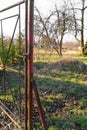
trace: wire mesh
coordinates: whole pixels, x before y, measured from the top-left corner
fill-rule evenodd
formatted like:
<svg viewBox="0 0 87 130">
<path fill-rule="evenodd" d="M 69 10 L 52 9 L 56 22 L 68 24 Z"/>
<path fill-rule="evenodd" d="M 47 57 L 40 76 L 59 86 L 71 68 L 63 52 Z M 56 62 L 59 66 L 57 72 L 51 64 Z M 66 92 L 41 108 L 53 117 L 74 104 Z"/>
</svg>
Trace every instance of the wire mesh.
<svg viewBox="0 0 87 130">
<path fill-rule="evenodd" d="M 0 63 L 0 114 L 0 130 L 5 129 L 16 129 L 24 129 L 24 69 L 23 56 L 22 56 L 24 52 L 24 36 L 21 31 L 21 4 L 25 3 L 22 0 L 21 2 L 14 5 L 8 7 L 0 11 L 0 13 L 4 13 L 2 12 L 17 6 L 18 6 L 18 13 L 14 15 L 7 16 L 3 18 L 0 18 L 1 31 L 0 42 Z M 14 26 L 12 35 L 13 36 L 9 37 L 4 36 L 4 28 L 3 23 L 4 21 L 9 19 L 12 20 L 15 16 L 16 20 L 14 23 Z M 15 34 L 17 29 L 19 30 L 17 38 L 15 38 Z M 8 24 L 9 28 L 11 27 Z"/>
</svg>

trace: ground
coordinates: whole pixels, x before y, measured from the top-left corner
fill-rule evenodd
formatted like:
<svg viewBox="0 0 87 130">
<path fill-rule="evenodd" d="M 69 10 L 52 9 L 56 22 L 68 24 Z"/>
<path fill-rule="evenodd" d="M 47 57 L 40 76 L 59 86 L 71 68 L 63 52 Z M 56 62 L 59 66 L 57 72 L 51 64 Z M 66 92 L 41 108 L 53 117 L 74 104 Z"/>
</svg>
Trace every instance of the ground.
<svg viewBox="0 0 87 130">
<path fill-rule="evenodd" d="M 38 90 L 39 90 L 41 101 L 46 114 L 49 127 L 49 130 L 58 130 L 62 129 L 67 130 L 73 130 L 71 129 L 78 130 L 86 130 L 87 128 L 87 79 L 87 64 L 86 66 L 87 61 L 87 57 L 81 57 L 77 51 L 72 51 L 70 50 L 66 52 L 63 53 L 66 54 L 62 57 L 58 57 L 55 52 L 52 54 L 51 54 L 47 51 L 40 50 L 38 54 L 37 52 L 37 59 L 35 59 L 35 74 L 34 74 Z M 41 60 L 40 58 L 42 58 L 42 62 Z"/>
<path fill-rule="evenodd" d="M 78 50 L 64 50 L 63 55 L 62 57 L 59 57 L 56 52 L 42 49 L 36 49 L 35 47 L 34 52 L 34 78 L 40 97 L 41 102 L 46 118 L 46 120 L 48 124 L 49 130 L 87 130 L 87 57 L 84 57 L 80 55 L 80 51 Z M 8 87 L 7 96 L 10 103 L 14 102 L 14 99 L 16 102 L 14 103 L 19 104 L 20 103 L 18 99 L 19 97 L 16 95 L 19 93 L 18 88 L 18 79 L 19 75 L 18 66 L 11 66 L 6 73 L 9 77 L 7 80 L 12 82 L 6 82 Z M 37 130 L 42 130 L 41 123 L 39 118 L 38 109 L 38 108 L 35 101 L 34 104 L 35 103 L 33 112 L 34 116 L 33 118 L 34 120 L 34 128 Z M 21 91 L 22 111 L 22 116 L 23 118 L 24 106 L 23 102 L 24 100 L 24 93 L 23 78 L 24 80 L 23 73 L 23 67 L 22 65 L 20 77 L 21 81 Z M 15 106 L 11 104 L 13 106 L 13 110 L 11 106 L 8 108 L 12 110 L 14 114 L 14 108 L 15 107 L 16 109 L 16 115 L 19 113 L 17 104 L 17 109 Z M 1 94 L 0 99 L 3 100 L 3 96 Z M 35 96 L 34 99 L 35 100 Z"/>
</svg>

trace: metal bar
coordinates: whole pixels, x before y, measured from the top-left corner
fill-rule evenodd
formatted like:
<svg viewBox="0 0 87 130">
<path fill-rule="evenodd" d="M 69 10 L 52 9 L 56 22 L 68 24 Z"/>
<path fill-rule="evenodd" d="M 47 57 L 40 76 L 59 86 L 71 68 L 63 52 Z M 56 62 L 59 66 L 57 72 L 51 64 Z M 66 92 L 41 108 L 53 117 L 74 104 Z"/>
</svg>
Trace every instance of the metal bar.
<svg viewBox="0 0 87 130">
<path fill-rule="evenodd" d="M 43 112 L 43 111 L 40 100 L 38 91 L 36 85 L 35 81 L 33 79 L 34 86 L 33 84 L 33 88 L 36 99 L 39 110 L 39 112 L 41 119 L 43 130 L 48 130 L 47 122 L 46 122 L 44 113 Z"/>
<path fill-rule="evenodd" d="M 33 29 L 34 15 L 34 0 L 28 0 L 28 8 L 27 6 L 28 10 L 28 24 L 29 22 L 28 27 L 28 47 L 29 45 L 28 49 L 29 47 L 28 51 L 29 55 L 28 65 L 29 67 L 28 74 L 30 82 L 28 85 L 28 110 L 29 108 L 28 117 L 28 121 L 29 119 L 28 124 L 28 130 L 32 130 L 33 128 L 32 112 L 33 110 L 32 111 L 33 101 L 32 97 L 33 95 L 33 79 L 32 81 L 33 73 L 33 48 L 34 44 L 33 37 L 33 32 L 34 34 Z"/>
<path fill-rule="evenodd" d="M 18 16 L 20 14 L 15 14 L 17 15 L 11 15 L 13 16 L 6 17 L 2 19 L 0 19 L 0 21 L 1 21 L 11 18 Z"/>
<path fill-rule="evenodd" d="M 19 91 L 18 89 L 19 101 L 19 111 L 20 121 L 20 125 L 22 123 L 21 120 L 21 89 L 20 82 L 21 84 L 20 77 L 20 67 L 21 63 L 20 62 L 20 57 L 19 59 L 19 77 L 18 75 L 19 81 L 19 86 L 18 84 L 19 88 L 18 87 Z M 20 11 L 21 13 L 20 5 L 18 6 L 19 10 L 19 49 L 18 47 L 19 51 L 19 55 L 20 55 L 21 49 L 21 18 Z"/>
<path fill-rule="evenodd" d="M 13 34 L 11 40 L 8 50 L 7 55 L 5 60 L 5 64 L 6 64 L 8 57 L 11 47 L 13 40 L 16 29 L 18 23 L 19 17 L 20 16 L 18 16 L 15 26 Z"/>
<path fill-rule="evenodd" d="M 12 116 L 15 120 L 15 117 L 13 113 L 14 112 L 11 112 L 9 108 L 6 107 L 8 106 L 3 105 L 5 104 L 0 101 L 0 106 L 1 106 L 7 111 L 8 111 L 9 114 L 12 115 Z"/>
<path fill-rule="evenodd" d="M 17 3 L 7 7 L 1 10 L 0 9 L 0 13 L 10 9 L 19 5 L 20 4 L 22 4 L 26 1 L 24 0 L 21 1 Z"/>
<path fill-rule="evenodd" d="M 33 73 L 33 43 L 34 45 L 33 40 L 33 27 L 34 13 L 34 0 L 28 0 L 28 23 L 29 21 L 28 28 L 28 47 L 29 45 L 28 50 L 29 55 L 28 66 L 29 66 L 28 75 L 30 82 L 31 83 L 27 82 L 29 83 L 28 86 L 28 110 L 29 108 L 28 112 L 29 110 L 28 115 L 28 130 L 32 130 L 33 128 L 32 112 L 33 110 L 32 111 L 33 101 L 32 97 L 33 95 L 33 79 L 32 81 Z"/>
<path fill-rule="evenodd" d="M 4 45 L 3 32 L 3 26 L 2 22 L 4 21 L 1 21 L 1 31 L 2 43 L 2 57 L 3 69 L 3 85 L 5 93 L 5 100 L 6 98 L 6 90 L 5 77 L 5 60 L 4 49 Z"/>
<path fill-rule="evenodd" d="M 27 126 L 28 120 L 28 110 L 27 106 L 28 100 L 27 92 L 28 80 L 28 75 L 27 77 L 28 73 L 28 42 L 27 33 L 28 29 L 27 31 L 27 23 L 28 19 L 27 15 L 28 17 L 27 4 L 27 0 L 26 0 L 25 7 L 25 50 L 24 54 L 25 52 L 24 57 L 24 80 L 25 94 L 25 130 L 29 130 L 27 128 L 28 124 Z"/>
<path fill-rule="evenodd" d="M 21 128 L 19 125 L 8 113 L 1 105 L 0 108 L 4 113 L 15 125 L 16 126 L 19 128 Z"/>
<path fill-rule="evenodd" d="M 33 83 L 32 79 L 33 73 L 33 23 L 34 7 L 34 0 L 26 0 L 25 11 L 25 17 L 26 15 L 25 20 L 25 57 L 26 55 L 25 60 L 25 130 L 30 130 L 34 129 L 32 127 L 32 105 L 33 101 L 32 98 L 33 92 L 32 94 L 33 88 Z"/>
<path fill-rule="evenodd" d="M 2 62 L 4 66 L 4 47 L 3 34 L 3 28 L 2 19 L 1 21 L 1 33 L 2 45 Z"/>
</svg>

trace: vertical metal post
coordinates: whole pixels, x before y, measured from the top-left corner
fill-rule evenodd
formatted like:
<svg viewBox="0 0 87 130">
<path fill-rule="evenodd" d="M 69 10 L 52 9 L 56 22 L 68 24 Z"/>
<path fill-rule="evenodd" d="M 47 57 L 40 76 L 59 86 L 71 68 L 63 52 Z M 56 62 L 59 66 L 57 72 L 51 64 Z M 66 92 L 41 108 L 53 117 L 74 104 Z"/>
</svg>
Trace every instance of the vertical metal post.
<svg viewBox="0 0 87 130">
<path fill-rule="evenodd" d="M 28 80 L 28 76 L 27 78 L 28 72 L 27 74 L 28 67 L 28 63 L 27 56 L 28 50 L 28 46 L 27 33 L 27 2 L 26 0 L 25 7 L 25 50 L 24 54 L 25 52 L 24 57 L 24 68 L 25 74 L 24 79 L 25 93 L 25 130 L 27 130 L 27 123 L 28 117 L 27 113 L 28 115 L 27 102 L 27 98 L 28 100 L 27 96 L 27 92 Z"/>
<path fill-rule="evenodd" d="M 34 0 L 29 0 L 31 1 L 28 0 L 28 17 L 29 15 L 28 20 L 28 24 L 29 22 L 28 29 L 28 34 L 29 48 L 29 58 L 30 58 L 28 62 L 29 68 L 29 76 L 30 84 L 28 85 L 30 85 L 28 89 L 28 99 L 29 97 L 28 102 L 28 106 L 29 110 L 28 115 L 29 120 L 28 125 L 29 130 L 32 130 L 33 129 L 32 118 L 32 112 L 33 102 L 32 98 L 33 94 L 33 43 L 34 45 L 33 40 L 33 21 L 34 17 L 33 19 L 34 15 Z"/>
<path fill-rule="evenodd" d="M 19 82 L 19 88 L 18 92 L 19 98 L 19 111 L 20 121 L 20 125 L 21 123 L 21 94 L 20 81 L 21 83 L 20 78 L 20 67 L 21 63 L 20 62 L 20 57 L 19 60 L 19 78 L 18 76 Z M 20 14 L 21 12 L 20 3 L 18 7 L 19 9 L 19 49 L 18 47 L 19 51 L 19 55 L 20 55 L 21 49 L 21 15 Z"/>
<path fill-rule="evenodd" d="M 5 62 L 4 49 L 4 45 L 3 32 L 3 28 L 2 19 L 1 22 L 1 32 L 2 44 L 2 58 L 3 70 L 3 85 L 5 92 L 5 100 L 6 98 L 6 90 L 5 77 Z"/>
<path fill-rule="evenodd" d="M 26 15 L 25 20 L 25 130 L 31 130 L 33 129 L 32 124 L 32 102 L 33 102 L 32 98 L 33 92 L 32 94 L 33 88 L 33 79 L 32 81 L 33 73 L 33 23 L 34 7 L 34 0 L 26 0 L 25 11 L 26 9 L 25 14 L 26 12 L 25 17 Z"/>
<path fill-rule="evenodd" d="M 2 19 L 1 21 L 1 32 L 2 44 L 2 63 L 4 67 L 4 47 L 3 34 L 3 30 Z"/>
</svg>

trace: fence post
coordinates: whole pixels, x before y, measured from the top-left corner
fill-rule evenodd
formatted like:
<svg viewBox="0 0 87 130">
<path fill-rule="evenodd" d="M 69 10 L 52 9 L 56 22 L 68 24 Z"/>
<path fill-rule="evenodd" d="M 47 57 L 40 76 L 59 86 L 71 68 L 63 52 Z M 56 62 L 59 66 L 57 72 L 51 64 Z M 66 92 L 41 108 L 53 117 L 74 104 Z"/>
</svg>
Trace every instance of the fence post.
<svg viewBox="0 0 87 130">
<path fill-rule="evenodd" d="M 33 73 L 33 21 L 34 17 L 33 19 L 34 13 L 34 0 L 26 0 L 25 7 L 25 130 L 31 130 L 33 129 L 32 124 L 32 108 L 33 102 L 32 98 L 33 92 L 32 94 L 33 88 L 33 79 L 32 81 Z"/>
</svg>

